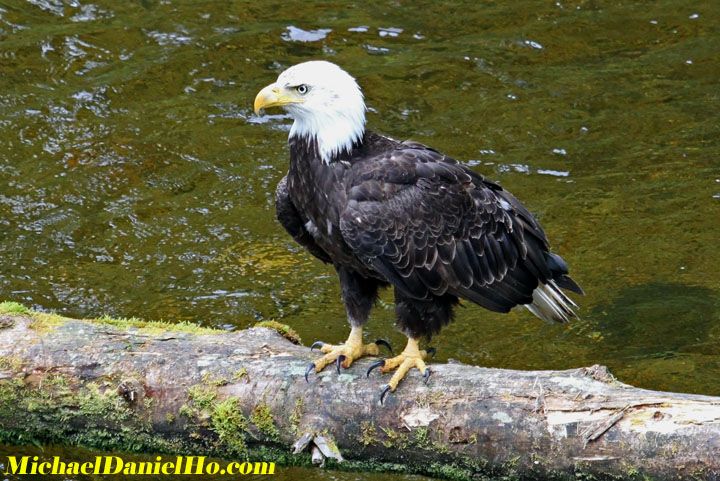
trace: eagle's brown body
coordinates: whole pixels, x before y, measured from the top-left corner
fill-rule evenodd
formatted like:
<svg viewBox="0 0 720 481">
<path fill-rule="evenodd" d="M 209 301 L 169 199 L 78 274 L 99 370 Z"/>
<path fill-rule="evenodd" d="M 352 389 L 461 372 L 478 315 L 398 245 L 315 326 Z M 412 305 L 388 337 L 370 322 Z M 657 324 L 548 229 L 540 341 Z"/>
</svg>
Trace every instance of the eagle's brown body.
<svg viewBox="0 0 720 481">
<path fill-rule="evenodd" d="M 322 160 L 312 139 L 290 137 L 291 160 L 288 175 L 278 185 L 276 200 L 278 219 L 290 234 L 316 257 L 335 266 L 340 278 L 344 298 L 352 323 L 362 325 L 366 320 L 380 286 L 394 285 L 399 328 L 410 337 L 432 336 L 451 319 L 453 307 L 462 297 L 493 311 L 506 312 L 516 305 L 530 305 L 531 310 L 547 320 L 564 321 L 574 315 L 561 288 L 582 292 L 568 274 L 566 263 L 550 250 L 545 234 L 536 220 L 511 194 L 445 155 L 418 143 L 396 141 L 368 131 L 353 149 L 327 162 Z M 533 294 L 539 287 L 561 301 L 549 311 L 546 306 L 533 306 L 537 301 Z"/>
</svg>

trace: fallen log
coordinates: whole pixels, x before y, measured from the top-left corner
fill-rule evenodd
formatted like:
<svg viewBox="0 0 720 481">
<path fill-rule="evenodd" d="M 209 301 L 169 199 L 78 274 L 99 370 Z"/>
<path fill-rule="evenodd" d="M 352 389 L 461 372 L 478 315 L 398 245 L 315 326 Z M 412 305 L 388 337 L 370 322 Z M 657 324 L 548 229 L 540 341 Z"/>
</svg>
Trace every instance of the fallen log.
<svg viewBox="0 0 720 481">
<path fill-rule="evenodd" d="M 382 406 L 377 399 L 385 379 L 377 374 L 364 379 L 370 360 L 361 361 L 339 375 L 331 368 L 305 381 L 303 374 L 313 356 L 307 347 L 294 344 L 273 329 L 259 327 L 232 333 L 184 325 L 109 320 L 81 321 L 26 310 L 6 302 L 0 310 L 0 443 L 67 443 L 105 449 L 162 453 L 193 453 L 233 459 L 251 459 L 290 464 L 309 464 L 313 460 L 343 469 L 405 471 L 455 479 L 481 479 L 505 476 L 514 479 L 720 479 L 720 398 L 643 390 L 618 382 L 602 365 L 562 371 L 517 371 L 452 364 L 433 364 L 433 376 L 425 386 L 420 375 L 410 375 Z M 290 330 L 278 328 L 288 338 Z"/>
</svg>

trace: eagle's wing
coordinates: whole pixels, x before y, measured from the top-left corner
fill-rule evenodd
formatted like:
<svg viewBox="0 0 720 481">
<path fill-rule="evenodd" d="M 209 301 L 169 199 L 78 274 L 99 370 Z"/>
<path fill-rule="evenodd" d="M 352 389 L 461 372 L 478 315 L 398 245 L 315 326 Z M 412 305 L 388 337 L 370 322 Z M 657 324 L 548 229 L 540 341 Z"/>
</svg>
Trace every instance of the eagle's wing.
<svg viewBox="0 0 720 481">
<path fill-rule="evenodd" d="M 528 304 L 531 311 L 539 296 L 549 297 L 550 306 L 541 305 L 539 316 L 548 320 L 565 320 L 572 315 L 572 303 L 558 287 L 581 292 L 580 288 L 567 275 L 567 267 L 560 257 L 551 253 L 544 232 L 530 213 L 511 194 L 436 151 L 416 143 L 403 143 L 396 149 L 368 161 L 358 168 L 348 192 L 348 203 L 339 223 L 346 242 L 360 259 L 385 277 L 405 295 L 418 299 L 447 293 L 466 298 L 494 311 L 506 312 L 518 304 Z"/>
<path fill-rule="evenodd" d="M 306 248 L 312 255 L 326 263 L 330 263 L 331 259 L 325 251 L 317 244 L 312 236 L 307 230 L 304 225 L 301 217 L 291 200 L 287 186 L 287 175 L 280 180 L 277 186 L 275 199 L 276 215 L 278 220 L 289 234 L 293 237 L 295 241 Z"/>
</svg>

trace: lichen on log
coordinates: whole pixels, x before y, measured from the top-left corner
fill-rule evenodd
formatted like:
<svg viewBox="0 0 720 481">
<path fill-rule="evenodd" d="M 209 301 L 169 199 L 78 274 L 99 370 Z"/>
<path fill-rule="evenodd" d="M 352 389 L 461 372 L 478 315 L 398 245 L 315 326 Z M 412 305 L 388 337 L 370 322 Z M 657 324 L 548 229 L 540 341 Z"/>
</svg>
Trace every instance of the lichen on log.
<svg viewBox="0 0 720 481">
<path fill-rule="evenodd" d="M 339 375 L 331 368 L 305 381 L 303 374 L 312 355 L 307 348 L 290 342 L 272 326 L 232 332 L 135 320 L 77 320 L 28 311 L 17 304 L 0 303 L 0 443 L 62 443 L 106 449 L 164 453 L 196 453 L 229 458 L 275 461 L 281 464 L 311 464 L 313 460 L 342 469 L 368 469 L 422 473 L 452 479 L 689 479 L 718 479 L 720 475 L 720 398 L 643 390 L 616 381 L 602 365 L 564 371 L 515 371 L 450 364 L 433 364 L 434 374 L 426 387 L 419 376 L 409 376 L 383 406 L 377 402 L 384 379 L 380 376 L 363 377 L 370 360 L 361 361 Z"/>
</svg>

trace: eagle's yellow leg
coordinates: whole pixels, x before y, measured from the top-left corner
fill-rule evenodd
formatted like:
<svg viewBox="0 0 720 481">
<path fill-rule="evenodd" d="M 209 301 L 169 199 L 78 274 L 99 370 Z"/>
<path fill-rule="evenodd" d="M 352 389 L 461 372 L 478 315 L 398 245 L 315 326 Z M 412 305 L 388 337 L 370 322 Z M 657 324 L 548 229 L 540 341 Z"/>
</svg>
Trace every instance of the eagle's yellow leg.
<svg viewBox="0 0 720 481">
<path fill-rule="evenodd" d="M 413 367 L 419 370 L 427 380 L 430 372 L 424 361 L 428 355 L 428 351 L 420 349 L 418 339 L 408 338 L 408 342 L 403 352 L 397 356 L 384 360 L 380 367 L 381 373 L 387 373 L 395 370 L 394 374 L 388 382 L 386 388 L 381 397 L 381 401 L 387 391 L 394 391 L 407 374 Z"/>
<path fill-rule="evenodd" d="M 326 354 L 313 362 L 315 372 L 320 372 L 329 364 L 337 361 L 338 367 L 338 371 L 340 366 L 346 369 L 356 360 L 365 356 L 375 356 L 379 355 L 379 348 L 378 344 L 384 344 L 389 346 L 385 341 L 379 340 L 373 343 L 363 344 L 362 339 L 362 327 L 352 327 L 348 338 L 344 344 L 336 345 L 321 343 L 316 343 L 312 346 L 319 346 L 321 352 Z"/>
</svg>

